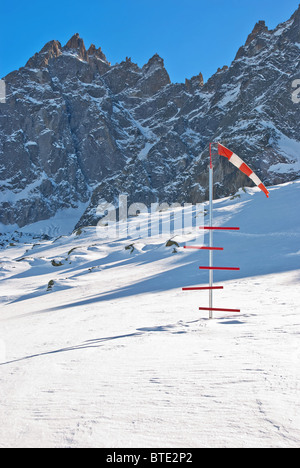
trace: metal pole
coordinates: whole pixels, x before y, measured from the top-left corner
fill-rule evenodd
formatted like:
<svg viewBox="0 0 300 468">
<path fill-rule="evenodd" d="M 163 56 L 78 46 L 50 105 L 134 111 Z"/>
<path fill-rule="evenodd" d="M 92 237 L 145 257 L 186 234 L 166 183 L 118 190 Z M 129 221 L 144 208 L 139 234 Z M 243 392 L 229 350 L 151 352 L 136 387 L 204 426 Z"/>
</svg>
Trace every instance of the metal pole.
<svg viewBox="0 0 300 468">
<path fill-rule="evenodd" d="M 211 151 L 210 152 L 210 156 L 209 179 L 209 226 L 212 227 L 213 223 L 213 169 Z M 213 290 L 211 289 L 209 291 L 209 307 L 210 309 L 213 307 Z M 214 270 L 210 269 L 209 274 L 209 284 L 210 288 L 214 287 L 213 286 L 213 271 Z M 213 247 L 213 231 L 214 230 L 210 229 L 209 236 L 209 247 L 211 248 Z M 213 251 L 212 249 L 209 252 L 209 266 L 213 268 Z M 213 314 L 212 310 L 209 310 L 209 319 L 213 319 Z"/>
</svg>

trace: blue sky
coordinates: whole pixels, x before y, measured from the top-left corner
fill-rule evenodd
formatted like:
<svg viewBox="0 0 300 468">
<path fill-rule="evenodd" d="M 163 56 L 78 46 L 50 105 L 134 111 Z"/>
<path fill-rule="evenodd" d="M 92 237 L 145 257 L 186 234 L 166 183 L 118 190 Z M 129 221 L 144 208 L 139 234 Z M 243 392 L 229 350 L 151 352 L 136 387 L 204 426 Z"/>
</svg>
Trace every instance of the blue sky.
<svg viewBox="0 0 300 468">
<path fill-rule="evenodd" d="M 242 45 L 258 20 L 264 19 L 271 30 L 280 23 L 289 19 L 298 6 L 300 0 L 132 0 L 65 0 L 46 2 L 39 0 L 1 0 L 0 9 L 0 77 L 24 65 L 28 59 L 42 48 L 45 43 L 55 38 L 64 45 L 73 34 L 78 32 L 84 41 L 87 48 L 92 43 L 101 48 L 112 64 L 122 61 L 128 56 L 141 67 L 157 52 L 165 61 L 165 65 L 173 82 L 182 82 L 202 71 L 205 81 L 221 66 L 230 65 L 238 49 Z"/>
</svg>

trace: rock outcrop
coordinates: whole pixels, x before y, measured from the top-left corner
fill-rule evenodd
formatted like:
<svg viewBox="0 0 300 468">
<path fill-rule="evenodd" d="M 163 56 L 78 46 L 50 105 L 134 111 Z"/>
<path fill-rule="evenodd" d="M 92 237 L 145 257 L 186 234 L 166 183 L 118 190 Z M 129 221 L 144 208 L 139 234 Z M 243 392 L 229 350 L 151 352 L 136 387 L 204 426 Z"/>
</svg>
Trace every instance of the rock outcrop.
<svg viewBox="0 0 300 468">
<path fill-rule="evenodd" d="M 98 201 L 117 202 L 119 193 L 127 194 L 129 202 L 137 201 L 149 204 L 153 202 L 200 202 L 207 199 L 208 180 L 207 176 L 208 144 L 212 141 L 220 141 L 236 152 L 251 166 L 266 185 L 275 184 L 300 177 L 300 138 L 299 133 L 300 107 L 291 100 L 293 80 L 300 78 L 300 7 L 290 19 L 273 30 L 269 30 L 263 21 L 258 23 L 230 66 L 221 67 L 205 84 L 201 73 L 183 83 L 171 83 L 162 58 L 156 54 L 141 68 L 129 58 L 115 65 L 109 63 L 101 49 L 92 44 L 87 50 L 83 41 L 77 33 L 63 46 L 57 41 L 50 41 L 20 69 L 5 76 L 7 94 L 6 103 L 0 104 L 0 223 L 22 226 L 51 217 L 59 210 L 77 206 L 80 202 L 89 205 L 76 226 L 96 223 Z M 241 186 L 252 185 L 251 181 L 222 158 L 215 160 L 215 197 L 231 195 Z"/>
</svg>

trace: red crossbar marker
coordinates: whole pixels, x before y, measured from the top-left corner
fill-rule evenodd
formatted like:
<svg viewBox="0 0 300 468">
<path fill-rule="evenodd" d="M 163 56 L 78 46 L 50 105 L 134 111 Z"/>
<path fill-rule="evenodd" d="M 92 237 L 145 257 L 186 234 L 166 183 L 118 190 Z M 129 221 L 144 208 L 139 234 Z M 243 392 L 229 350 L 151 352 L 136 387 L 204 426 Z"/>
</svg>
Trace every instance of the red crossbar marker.
<svg viewBox="0 0 300 468">
<path fill-rule="evenodd" d="M 240 269 L 241 268 L 225 267 L 214 267 L 204 266 L 200 266 L 199 269 L 216 270 L 232 270 L 239 271 Z"/>
<path fill-rule="evenodd" d="M 240 230 L 240 228 L 238 227 L 219 227 L 209 226 L 205 226 L 203 227 L 199 227 L 199 229 L 210 230 Z"/>
<path fill-rule="evenodd" d="M 230 312 L 234 312 L 238 313 L 242 311 L 239 309 L 233 309 L 217 308 L 201 307 L 199 307 L 199 310 L 217 311 Z"/>
<path fill-rule="evenodd" d="M 223 248 L 219 247 L 208 247 L 202 246 L 204 247 L 192 246 L 184 246 L 185 249 L 191 249 L 208 250 L 220 250 L 220 251 L 224 250 Z"/>
<path fill-rule="evenodd" d="M 218 286 L 214 287 L 192 287 L 182 288 L 183 291 L 196 290 L 212 290 L 223 289 L 223 286 Z"/>
</svg>

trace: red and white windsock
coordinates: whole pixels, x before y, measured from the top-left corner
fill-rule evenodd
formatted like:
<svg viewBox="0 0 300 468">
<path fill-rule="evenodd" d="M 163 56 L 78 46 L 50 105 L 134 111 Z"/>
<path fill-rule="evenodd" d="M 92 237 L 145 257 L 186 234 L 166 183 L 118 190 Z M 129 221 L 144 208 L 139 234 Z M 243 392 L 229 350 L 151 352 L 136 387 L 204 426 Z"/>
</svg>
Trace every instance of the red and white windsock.
<svg viewBox="0 0 300 468">
<path fill-rule="evenodd" d="M 242 159 L 230 150 L 228 149 L 224 146 L 219 143 L 218 144 L 218 154 L 225 157 L 235 166 L 245 174 L 264 192 L 267 197 L 269 197 L 269 192 L 261 181 L 248 165 L 244 163 Z"/>
</svg>

